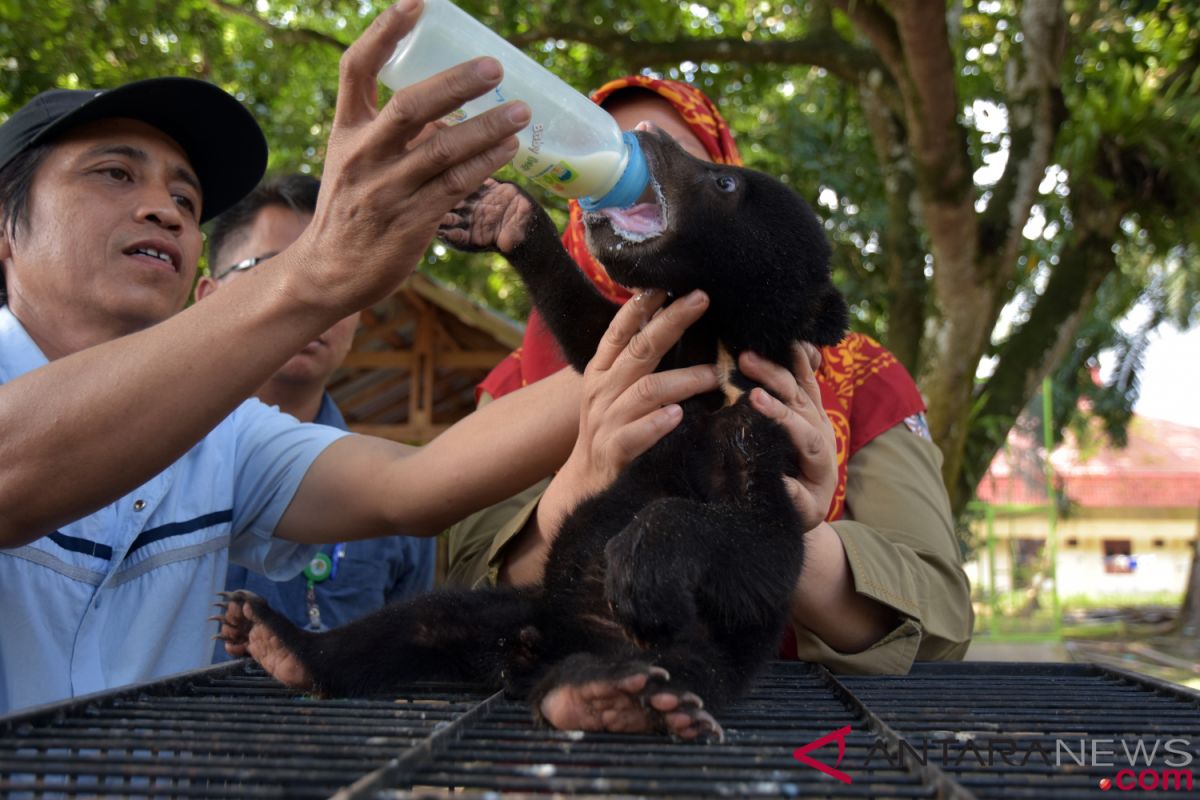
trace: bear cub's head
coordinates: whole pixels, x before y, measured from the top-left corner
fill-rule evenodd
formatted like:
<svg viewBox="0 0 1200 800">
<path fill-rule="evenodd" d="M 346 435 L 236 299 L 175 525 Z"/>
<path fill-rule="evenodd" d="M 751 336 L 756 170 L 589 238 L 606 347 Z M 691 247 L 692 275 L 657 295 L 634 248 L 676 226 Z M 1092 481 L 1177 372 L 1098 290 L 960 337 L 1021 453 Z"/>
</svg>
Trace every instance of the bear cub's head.
<svg viewBox="0 0 1200 800">
<path fill-rule="evenodd" d="M 691 156 L 666 133 L 653 129 L 636 132 L 648 165 L 653 199 L 625 209 L 604 209 L 584 215 L 589 249 L 617 282 L 627 287 L 664 289 L 677 296 L 699 287 L 707 292 L 722 329 L 751 329 L 742 343 L 772 358 L 770 351 L 785 352 L 793 339 L 824 345 L 836 344 L 844 336 L 849 318 L 845 302 L 832 283 L 829 265 L 830 249 L 821 224 L 808 204 L 778 179 L 750 169 L 711 163 Z"/>
</svg>

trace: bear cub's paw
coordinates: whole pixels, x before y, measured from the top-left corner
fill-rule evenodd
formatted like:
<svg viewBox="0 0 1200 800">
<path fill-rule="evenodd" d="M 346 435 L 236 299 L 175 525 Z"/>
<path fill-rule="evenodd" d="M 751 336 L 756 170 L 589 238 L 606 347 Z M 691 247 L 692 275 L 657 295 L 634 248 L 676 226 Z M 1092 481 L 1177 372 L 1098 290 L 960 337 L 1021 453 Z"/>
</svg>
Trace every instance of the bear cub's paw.
<svg viewBox="0 0 1200 800">
<path fill-rule="evenodd" d="M 497 251 L 508 256 L 524 242 L 529 229 L 539 214 L 544 214 L 540 206 L 523 190 L 514 184 L 487 179 L 484 184 L 443 217 L 438 229 L 438 237 L 456 249 L 467 251 Z"/>
<path fill-rule="evenodd" d="M 577 653 L 560 664 L 533 698 L 535 718 L 561 730 L 603 731 L 613 733 L 667 733 L 680 740 L 695 742 L 721 742 L 724 736 L 722 728 L 704 708 L 702 699 L 692 692 L 673 685 L 666 669 L 639 661 L 621 660 L 612 663 L 592 654 Z"/>
<path fill-rule="evenodd" d="M 286 686 L 302 691 L 312 691 L 316 688 L 308 670 L 301 661 L 295 646 L 296 636 L 301 633 L 291 622 L 273 610 L 258 596 L 246 589 L 233 592 L 220 592 L 221 601 L 215 604 L 222 612 L 209 618 L 220 623 L 219 632 L 214 638 L 225 642 L 228 654 L 238 657 L 249 655 L 271 675 Z"/>
</svg>

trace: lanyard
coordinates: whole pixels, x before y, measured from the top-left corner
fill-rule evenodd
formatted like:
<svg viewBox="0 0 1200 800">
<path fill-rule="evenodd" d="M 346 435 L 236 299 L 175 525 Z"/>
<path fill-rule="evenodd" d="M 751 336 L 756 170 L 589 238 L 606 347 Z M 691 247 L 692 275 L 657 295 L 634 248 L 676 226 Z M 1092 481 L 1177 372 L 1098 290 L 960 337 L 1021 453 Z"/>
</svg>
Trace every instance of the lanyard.
<svg viewBox="0 0 1200 800">
<path fill-rule="evenodd" d="M 306 591 L 306 601 L 308 620 L 307 629 L 317 631 L 324 630 L 315 591 L 316 584 L 335 578 L 340 561 L 344 556 L 346 548 L 346 543 L 339 543 L 334 548 L 332 558 L 323 552 L 317 553 L 303 572 L 307 582 Z"/>
</svg>

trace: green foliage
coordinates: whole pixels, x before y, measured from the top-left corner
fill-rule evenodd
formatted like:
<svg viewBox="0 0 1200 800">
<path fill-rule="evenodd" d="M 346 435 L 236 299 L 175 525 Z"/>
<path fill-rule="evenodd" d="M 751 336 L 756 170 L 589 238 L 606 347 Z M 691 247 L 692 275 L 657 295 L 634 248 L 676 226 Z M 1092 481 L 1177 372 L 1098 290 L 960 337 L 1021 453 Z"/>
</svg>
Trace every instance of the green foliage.
<svg viewBox="0 0 1200 800">
<path fill-rule="evenodd" d="M 386 4 L 332 0 L 251 3 L 246 0 L 181 0 L 168 7 L 146 0 L 48 0 L 35 8 L 22 4 L 0 4 L 0 40 L 15 43 L 6 62 L 0 60 L 0 115 L 9 113 L 40 91 L 55 86 L 104 86 L 157 75 L 186 75 L 209 79 L 235 94 L 258 116 L 271 146 L 271 171 L 320 171 L 336 98 L 338 60 L 342 51 Z M 839 199 L 836 208 L 820 207 L 838 243 L 837 273 L 855 305 L 860 328 L 882 336 L 886 314 L 878 267 L 878 231 L 884 220 L 869 199 L 881 192 L 868 137 L 852 91 L 820 70 L 809 67 L 684 62 L 652 65 L 658 75 L 694 81 L 719 103 L 739 135 L 748 164 L 783 177 L 813 200 L 827 187 Z M 742 36 L 762 40 L 805 33 L 806 5 L 733 2 L 697 14 L 701 6 L 688 3 L 616 4 L 612 2 L 528 3 L 463 1 L 461 6 L 504 35 L 518 40 L 532 32 L 590 23 L 616 35 L 659 41 L 690 38 Z M 522 318 L 529 303 L 516 276 L 496 258 L 449 253 L 429 256 L 427 270 L 513 317 Z M 531 56 L 582 91 L 592 90 L 611 78 L 641 69 L 642 64 L 609 56 L 601 46 L 537 37 L 525 49 Z M 560 199 L 542 196 L 549 207 L 566 211 Z"/>
<path fill-rule="evenodd" d="M 1031 245 L 1039 260 L 1054 265 L 1077 225 L 1072 216 L 1072 192 L 1095 190 L 1114 207 L 1123 209 L 1122 236 L 1114 245 L 1119 269 L 1106 279 L 1080 325 L 1073 348 L 1053 372 L 1058 426 L 1069 425 L 1082 437 L 1092 436 L 1090 420 L 1097 419 L 1111 442 L 1122 447 L 1139 389 L 1137 377 L 1151 332 L 1166 321 L 1184 329 L 1196 323 L 1200 299 L 1200 273 L 1195 246 L 1200 223 L 1193 198 L 1200 192 L 1200 165 L 1193 156 L 1200 144 L 1200 61 L 1197 57 L 1197 9 L 1189 5 L 1163 2 L 1078 3 L 1073 19 L 1077 36 L 1071 74 L 1064 77 L 1064 95 L 1071 114 L 1060 134 L 1057 152 L 1058 180 L 1043 196 L 1038 210 L 1046 224 Z M 1117 366 L 1107 385 L 1098 381 L 1097 357 L 1105 350 L 1114 354 Z M 1135 311 L 1138 321 L 1134 327 L 1113 324 Z M 1015 296 L 1033 298 L 1031 288 L 1022 286 Z"/>
</svg>

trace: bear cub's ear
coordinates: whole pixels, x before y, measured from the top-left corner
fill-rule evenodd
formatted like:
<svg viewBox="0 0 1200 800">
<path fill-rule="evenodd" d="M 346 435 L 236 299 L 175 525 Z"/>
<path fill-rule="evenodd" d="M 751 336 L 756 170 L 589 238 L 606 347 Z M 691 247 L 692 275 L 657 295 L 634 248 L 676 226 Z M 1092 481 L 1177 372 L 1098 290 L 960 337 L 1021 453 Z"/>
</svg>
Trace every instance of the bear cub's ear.
<svg viewBox="0 0 1200 800">
<path fill-rule="evenodd" d="M 849 316 L 848 307 L 842 294 L 830 283 L 817 301 L 812 304 L 815 312 L 809 322 L 804 340 L 819 346 L 832 346 L 843 340 L 849 328 Z"/>
</svg>

